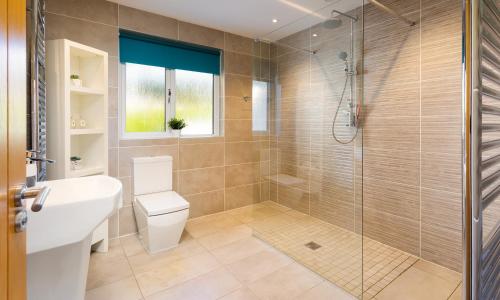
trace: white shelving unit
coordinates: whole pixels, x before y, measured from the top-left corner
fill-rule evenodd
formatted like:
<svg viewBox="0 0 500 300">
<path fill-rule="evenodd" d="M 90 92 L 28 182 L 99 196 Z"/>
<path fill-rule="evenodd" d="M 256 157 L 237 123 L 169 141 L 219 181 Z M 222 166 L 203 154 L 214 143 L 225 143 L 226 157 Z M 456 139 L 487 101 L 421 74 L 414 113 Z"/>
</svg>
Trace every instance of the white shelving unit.
<svg viewBox="0 0 500 300">
<path fill-rule="evenodd" d="M 57 161 L 53 164 L 49 164 L 47 171 L 49 180 L 103 174 L 107 175 L 108 169 L 108 54 L 103 51 L 65 39 L 47 41 L 47 72 L 47 156 Z M 92 244 L 98 246 L 96 250 L 102 252 L 108 252 L 108 223 L 106 219 L 93 233 Z M 82 158 L 81 168 L 77 170 L 72 170 L 70 160 L 71 156 L 78 156 Z M 84 119 L 86 124 L 85 128 L 71 128 L 71 122 L 72 116 L 79 126 L 78 119 Z M 82 82 L 82 86 L 75 86 L 70 78 L 72 74 L 78 74 Z"/>
<path fill-rule="evenodd" d="M 47 141 L 47 156 L 56 160 L 56 164 L 48 165 L 48 179 L 56 179 L 85 176 L 108 173 L 108 134 L 107 130 L 108 102 L 108 54 L 103 51 L 65 39 L 47 41 L 47 89 L 48 93 L 47 102 L 47 124 L 48 128 Z M 77 170 L 72 170 L 70 160 L 71 156 L 78 156 L 82 158 L 81 168 Z M 81 86 L 73 85 L 70 75 L 77 74 L 82 82 Z M 79 128 L 80 119 L 85 120 L 86 128 Z M 71 128 L 71 122 L 72 118 L 76 120 L 77 128 Z"/>
</svg>

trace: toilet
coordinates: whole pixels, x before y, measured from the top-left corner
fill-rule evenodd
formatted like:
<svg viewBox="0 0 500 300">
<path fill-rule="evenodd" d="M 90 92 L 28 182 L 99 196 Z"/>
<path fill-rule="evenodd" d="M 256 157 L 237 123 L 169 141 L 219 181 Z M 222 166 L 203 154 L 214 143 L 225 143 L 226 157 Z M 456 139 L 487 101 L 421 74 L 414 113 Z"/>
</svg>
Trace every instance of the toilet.
<svg viewBox="0 0 500 300">
<path fill-rule="evenodd" d="M 187 220 L 189 213 L 189 203 L 182 197 L 172 190 L 172 178 L 173 162 L 171 156 L 160 156 L 156 157 L 140 157 L 132 159 L 133 189 L 133 207 L 141 241 L 146 250 L 150 253 L 154 253 L 170 249 L 176 247 L 178 244 Z"/>
</svg>

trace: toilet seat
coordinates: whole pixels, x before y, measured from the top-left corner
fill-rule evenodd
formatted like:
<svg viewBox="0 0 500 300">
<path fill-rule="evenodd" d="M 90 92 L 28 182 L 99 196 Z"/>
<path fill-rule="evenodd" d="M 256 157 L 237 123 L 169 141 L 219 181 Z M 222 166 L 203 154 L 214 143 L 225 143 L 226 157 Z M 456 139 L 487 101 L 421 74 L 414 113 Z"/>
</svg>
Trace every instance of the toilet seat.
<svg viewBox="0 0 500 300">
<path fill-rule="evenodd" d="M 136 196 L 137 203 L 146 214 L 148 217 L 162 215 L 176 212 L 190 208 L 189 207 L 189 203 L 182 197 L 173 191 L 168 191 L 166 192 L 162 192 Z"/>
</svg>

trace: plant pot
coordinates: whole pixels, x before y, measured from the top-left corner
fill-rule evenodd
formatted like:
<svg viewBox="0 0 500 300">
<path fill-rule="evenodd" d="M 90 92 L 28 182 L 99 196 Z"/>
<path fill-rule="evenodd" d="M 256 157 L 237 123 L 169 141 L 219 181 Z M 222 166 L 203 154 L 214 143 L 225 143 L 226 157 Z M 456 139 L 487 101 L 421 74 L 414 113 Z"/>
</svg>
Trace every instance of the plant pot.
<svg viewBox="0 0 500 300">
<path fill-rule="evenodd" d="M 178 137 L 178 139 L 181 135 L 181 130 L 179 129 L 170 129 L 170 133 L 171 132 L 173 137 Z"/>
<path fill-rule="evenodd" d="M 82 169 L 82 160 L 72 160 L 71 163 L 71 170 L 78 170 Z"/>
<path fill-rule="evenodd" d="M 81 87 L 82 85 L 82 80 L 80 79 L 71 79 L 72 85 L 77 87 Z"/>
</svg>

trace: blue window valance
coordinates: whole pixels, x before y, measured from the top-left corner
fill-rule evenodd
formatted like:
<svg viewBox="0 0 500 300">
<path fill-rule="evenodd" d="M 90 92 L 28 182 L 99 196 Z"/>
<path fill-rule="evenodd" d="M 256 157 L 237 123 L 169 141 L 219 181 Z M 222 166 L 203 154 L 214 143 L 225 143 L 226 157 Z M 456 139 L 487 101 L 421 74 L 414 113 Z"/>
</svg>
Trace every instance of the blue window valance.
<svg viewBox="0 0 500 300">
<path fill-rule="evenodd" d="M 120 30 L 119 43 L 120 41 L 120 63 L 132 63 L 163 67 L 170 69 L 177 69 L 200 72 L 210 73 L 220 75 L 220 60 L 221 54 L 220 50 L 156 37 L 151 36 L 124 30 Z"/>
</svg>

